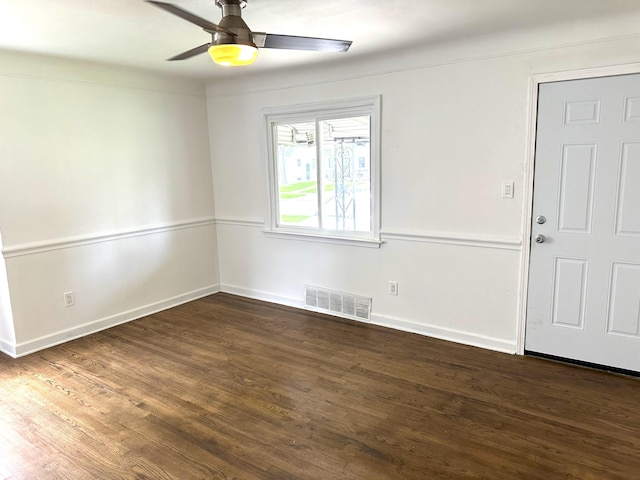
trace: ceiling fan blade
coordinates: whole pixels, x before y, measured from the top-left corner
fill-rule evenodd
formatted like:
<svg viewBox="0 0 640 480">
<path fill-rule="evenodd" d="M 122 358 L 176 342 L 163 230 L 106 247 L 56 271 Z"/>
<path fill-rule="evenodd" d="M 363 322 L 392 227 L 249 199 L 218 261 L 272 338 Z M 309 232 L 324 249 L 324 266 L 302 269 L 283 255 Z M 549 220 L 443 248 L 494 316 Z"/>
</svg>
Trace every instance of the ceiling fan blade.
<svg viewBox="0 0 640 480">
<path fill-rule="evenodd" d="M 284 49 L 303 50 L 336 52 L 347 52 L 353 41 L 297 36 L 272 34 L 252 32 L 253 39 L 257 46 L 263 48 Z"/>
<path fill-rule="evenodd" d="M 211 44 L 207 43 L 189 50 L 168 59 L 168 61 L 182 60 L 187 59 L 205 52 L 207 51 Z"/>
<path fill-rule="evenodd" d="M 150 0 L 146 0 L 146 2 L 156 6 L 194 24 L 199 26 L 209 33 L 217 32 L 221 32 L 236 36 L 235 33 L 207 20 L 180 8 L 175 5 L 168 3 Z"/>
</svg>

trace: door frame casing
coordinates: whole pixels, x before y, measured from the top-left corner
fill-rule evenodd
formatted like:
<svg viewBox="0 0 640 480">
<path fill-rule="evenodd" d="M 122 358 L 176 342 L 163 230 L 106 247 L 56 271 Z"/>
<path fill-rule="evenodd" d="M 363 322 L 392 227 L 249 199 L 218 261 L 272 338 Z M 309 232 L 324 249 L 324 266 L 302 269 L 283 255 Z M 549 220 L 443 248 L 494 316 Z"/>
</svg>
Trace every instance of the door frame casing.
<svg viewBox="0 0 640 480">
<path fill-rule="evenodd" d="M 536 146 L 538 91 L 540 84 L 553 82 L 605 77 L 640 73 L 640 63 L 625 64 L 585 69 L 534 74 L 529 77 L 529 105 L 528 110 L 526 156 L 523 185 L 523 210 L 521 231 L 522 247 L 520 265 L 520 283 L 518 303 L 518 314 L 516 348 L 516 354 L 524 355 L 525 349 L 526 319 L 529 282 L 529 272 L 531 249 L 531 226 L 533 215 L 533 196 Z"/>
</svg>

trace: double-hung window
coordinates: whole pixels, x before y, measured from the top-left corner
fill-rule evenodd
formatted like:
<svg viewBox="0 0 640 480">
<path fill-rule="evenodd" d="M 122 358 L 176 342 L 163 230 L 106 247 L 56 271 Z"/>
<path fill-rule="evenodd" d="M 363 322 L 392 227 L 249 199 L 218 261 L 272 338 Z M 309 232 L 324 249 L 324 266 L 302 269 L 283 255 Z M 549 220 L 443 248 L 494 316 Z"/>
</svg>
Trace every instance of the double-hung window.
<svg viewBox="0 0 640 480">
<path fill-rule="evenodd" d="M 380 97 L 374 96 L 345 101 L 277 108 L 265 111 L 269 168 L 270 212 L 269 233 L 301 236 L 348 243 L 359 242 L 373 246 L 379 245 L 380 191 Z"/>
</svg>

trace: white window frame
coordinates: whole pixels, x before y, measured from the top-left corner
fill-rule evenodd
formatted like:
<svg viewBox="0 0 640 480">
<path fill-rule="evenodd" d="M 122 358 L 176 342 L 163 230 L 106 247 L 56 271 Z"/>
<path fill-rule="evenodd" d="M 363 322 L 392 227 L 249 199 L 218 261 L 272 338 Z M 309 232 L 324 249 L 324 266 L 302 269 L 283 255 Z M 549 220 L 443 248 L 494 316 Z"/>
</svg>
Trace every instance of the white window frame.
<svg viewBox="0 0 640 480">
<path fill-rule="evenodd" d="M 268 181 L 268 200 L 269 208 L 265 232 L 268 236 L 314 241 L 372 247 L 377 248 L 382 243 L 380 239 L 380 165 L 380 124 L 381 96 L 376 95 L 352 99 L 270 108 L 263 110 L 263 114 L 266 142 Z M 277 124 L 310 121 L 317 122 L 346 116 L 370 116 L 370 199 L 371 227 L 369 232 L 333 230 L 287 225 L 278 225 L 279 211 L 279 197 L 277 173 L 277 146 L 274 142 L 274 129 Z M 317 163 L 321 164 L 321 159 L 317 157 Z"/>
</svg>

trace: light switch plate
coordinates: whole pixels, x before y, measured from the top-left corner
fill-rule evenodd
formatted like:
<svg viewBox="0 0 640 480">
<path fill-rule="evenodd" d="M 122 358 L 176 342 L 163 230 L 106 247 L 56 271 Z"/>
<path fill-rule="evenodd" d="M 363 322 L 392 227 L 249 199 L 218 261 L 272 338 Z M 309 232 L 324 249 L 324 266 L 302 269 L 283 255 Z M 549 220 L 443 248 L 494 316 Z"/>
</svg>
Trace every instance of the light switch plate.
<svg viewBox="0 0 640 480">
<path fill-rule="evenodd" d="M 512 181 L 503 181 L 502 184 L 502 198 L 503 198 L 507 199 L 514 198 L 514 182 Z"/>
</svg>

